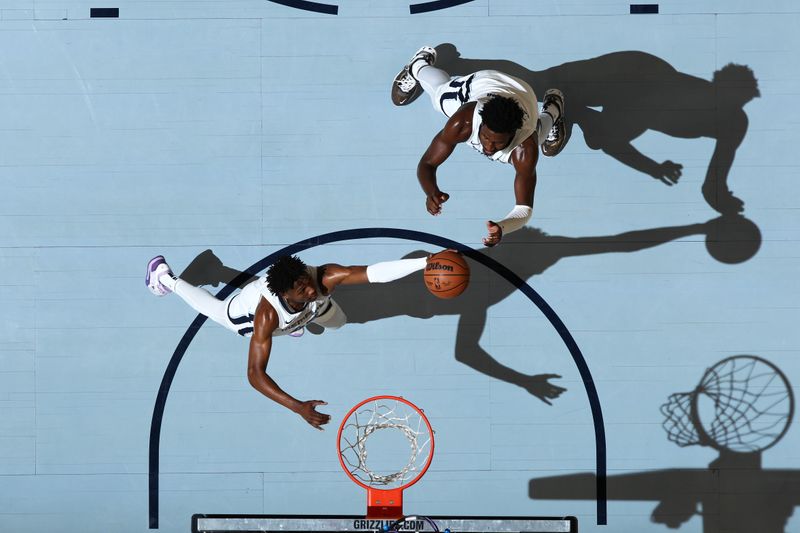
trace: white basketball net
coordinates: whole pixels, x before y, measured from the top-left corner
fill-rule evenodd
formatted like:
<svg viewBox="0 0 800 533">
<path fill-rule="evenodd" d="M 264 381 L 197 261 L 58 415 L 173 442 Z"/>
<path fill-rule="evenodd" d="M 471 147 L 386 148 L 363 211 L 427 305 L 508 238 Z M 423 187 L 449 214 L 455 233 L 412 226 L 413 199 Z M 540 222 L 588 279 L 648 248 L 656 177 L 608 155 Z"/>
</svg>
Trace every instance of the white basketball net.
<svg viewBox="0 0 800 533">
<path fill-rule="evenodd" d="M 340 445 L 340 453 L 351 475 L 369 486 L 394 486 L 388 488 L 396 488 L 405 484 L 417 476 L 426 463 L 430 454 L 431 435 L 422 417 L 416 410 L 402 402 L 389 399 L 380 399 L 352 413 L 343 427 Z M 399 430 L 407 440 L 410 448 L 410 456 L 406 465 L 397 472 L 381 474 L 372 471 L 367 464 L 367 440 L 381 430 Z"/>
</svg>

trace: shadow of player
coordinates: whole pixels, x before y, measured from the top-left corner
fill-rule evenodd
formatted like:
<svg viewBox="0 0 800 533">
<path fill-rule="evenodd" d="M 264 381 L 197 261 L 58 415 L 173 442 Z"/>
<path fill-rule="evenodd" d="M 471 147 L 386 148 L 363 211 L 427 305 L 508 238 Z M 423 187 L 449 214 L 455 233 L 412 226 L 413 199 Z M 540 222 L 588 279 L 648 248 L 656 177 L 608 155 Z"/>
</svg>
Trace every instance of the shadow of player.
<svg viewBox="0 0 800 533">
<path fill-rule="evenodd" d="M 461 58 L 454 45 L 447 43 L 436 47 L 438 54 L 437 65 L 453 75 L 464 75 L 478 70 L 493 69 L 515 76 L 529 83 L 541 96 L 545 89 L 553 87 L 563 91 L 566 98 L 567 136 L 571 135 L 573 125 L 579 125 L 588 148 L 602 151 L 626 165 L 668 185 L 677 183 L 682 174 L 682 165 L 669 160 L 659 162 L 638 151 L 631 142 L 649 129 L 680 138 L 711 138 L 717 141 L 702 186 L 703 196 L 711 207 L 722 214 L 732 215 L 743 212 L 745 203 L 730 192 L 727 182 L 737 149 L 744 139 L 748 126 L 748 119 L 743 109 L 744 105 L 760 94 L 754 74 L 747 66 L 730 64 L 715 72 L 711 81 L 680 72 L 658 57 L 639 51 L 624 51 L 611 53 L 590 59 L 565 63 L 542 71 L 534 71 L 507 60 Z"/>
<path fill-rule="evenodd" d="M 454 355 L 458 361 L 486 375 L 521 387 L 535 397 L 548 404 L 567 389 L 550 383 L 556 374 L 527 375 L 502 364 L 483 348 L 480 341 L 486 326 L 488 309 L 513 294 L 517 290 L 508 283 L 481 266 L 472 263 L 470 287 L 459 298 L 444 300 L 433 297 L 415 276 L 391 283 L 345 286 L 338 287 L 335 298 L 347 315 L 349 323 L 365 323 L 396 316 L 409 316 L 426 319 L 436 316 L 459 316 Z M 627 232 L 616 235 L 578 238 L 548 235 L 540 230 L 527 227 L 508 235 L 501 246 L 480 250 L 526 280 L 545 271 L 561 259 L 595 254 L 632 252 L 657 246 L 673 240 L 694 235 L 704 235 L 707 249 L 717 260 L 727 263 L 738 263 L 753 257 L 759 248 L 761 239 L 757 226 L 743 216 L 718 218 L 704 223 Z M 224 265 L 209 249 L 194 259 L 181 275 L 182 279 L 195 285 L 214 285 L 230 282 L 241 273 Z M 321 328 L 309 325 L 309 333 L 321 334 Z"/>
</svg>

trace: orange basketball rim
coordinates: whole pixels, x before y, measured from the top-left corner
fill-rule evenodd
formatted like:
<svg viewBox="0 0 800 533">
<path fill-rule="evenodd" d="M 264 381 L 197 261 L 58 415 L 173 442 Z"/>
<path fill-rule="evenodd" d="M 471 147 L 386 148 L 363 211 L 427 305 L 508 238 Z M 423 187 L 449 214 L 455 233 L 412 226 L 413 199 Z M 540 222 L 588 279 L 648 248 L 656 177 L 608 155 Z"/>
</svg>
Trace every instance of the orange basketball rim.
<svg viewBox="0 0 800 533">
<path fill-rule="evenodd" d="M 354 406 L 343 419 L 337 435 L 337 446 L 340 464 L 349 477 L 357 484 L 367 490 L 367 519 L 399 519 L 403 517 L 403 491 L 418 482 L 430 467 L 434 451 L 434 433 L 427 418 L 421 409 L 402 397 L 382 395 L 369 398 Z M 398 431 L 407 439 L 409 447 L 409 458 L 405 465 L 396 472 L 379 472 L 370 468 L 367 462 L 366 442 L 371 437 L 389 430 Z M 375 460 L 375 453 L 369 458 Z"/>
</svg>

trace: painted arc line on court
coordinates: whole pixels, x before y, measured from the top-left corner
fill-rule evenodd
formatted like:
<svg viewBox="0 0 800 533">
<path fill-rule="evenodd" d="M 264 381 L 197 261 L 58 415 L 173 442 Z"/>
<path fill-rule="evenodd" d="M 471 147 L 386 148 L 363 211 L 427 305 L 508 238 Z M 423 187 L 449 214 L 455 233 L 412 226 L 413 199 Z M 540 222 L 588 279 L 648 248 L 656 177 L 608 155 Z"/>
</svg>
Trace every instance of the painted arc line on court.
<svg viewBox="0 0 800 533">
<path fill-rule="evenodd" d="M 587 364 L 577 344 L 571 334 L 556 313 L 539 294 L 511 270 L 495 260 L 461 243 L 429 233 L 395 228 L 358 228 L 319 235 L 282 248 L 252 265 L 219 291 L 216 297 L 223 300 L 248 279 L 265 269 L 281 256 L 292 255 L 317 246 L 343 241 L 378 238 L 390 238 L 422 242 L 444 248 L 454 248 L 500 275 L 532 301 L 554 327 L 569 351 L 580 373 L 590 404 L 595 434 L 596 463 L 597 525 L 607 525 L 607 491 L 606 478 L 607 474 L 605 430 L 600 402 L 595 385 Z M 149 486 L 149 529 L 158 529 L 159 499 L 159 457 L 160 435 L 164 411 L 170 387 L 182 359 L 195 336 L 207 319 L 204 315 L 197 315 L 180 340 L 165 370 L 158 392 L 151 421 L 148 476 Z"/>
<path fill-rule="evenodd" d="M 413 4 L 409 5 L 410 14 L 418 14 L 441 10 L 461 5 L 472 2 L 474 0 L 434 0 L 428 2 Z"/>
<path fill-rule="evenodd" d="M 270 2 L 301 10 L 333 15 L 338 15 L 338 5 L 319 3 L 306 0 L 266 0 Z"/>
</svg>

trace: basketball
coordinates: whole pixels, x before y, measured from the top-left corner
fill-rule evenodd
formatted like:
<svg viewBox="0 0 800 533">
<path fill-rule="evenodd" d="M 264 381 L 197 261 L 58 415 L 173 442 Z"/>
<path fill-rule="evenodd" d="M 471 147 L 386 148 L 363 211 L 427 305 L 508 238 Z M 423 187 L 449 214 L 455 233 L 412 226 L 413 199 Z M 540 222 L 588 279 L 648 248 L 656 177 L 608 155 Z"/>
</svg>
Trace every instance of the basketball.
<svg viewBox="0 0 800 533">
<path fill-rule="evenodd" d="M 459 252 L 448 250 L 433 255 L 428 259 L 424 274 L 424 281 L 427 288 L 434 296 L 444 299 L 450 299 L 462 294 L 469 284 L 470 270 L 468 264 Z"/>
</svg>

